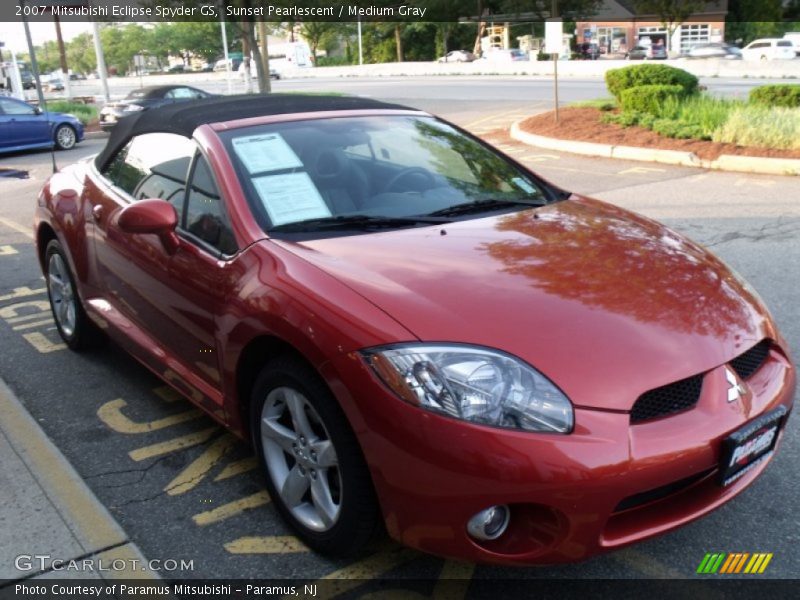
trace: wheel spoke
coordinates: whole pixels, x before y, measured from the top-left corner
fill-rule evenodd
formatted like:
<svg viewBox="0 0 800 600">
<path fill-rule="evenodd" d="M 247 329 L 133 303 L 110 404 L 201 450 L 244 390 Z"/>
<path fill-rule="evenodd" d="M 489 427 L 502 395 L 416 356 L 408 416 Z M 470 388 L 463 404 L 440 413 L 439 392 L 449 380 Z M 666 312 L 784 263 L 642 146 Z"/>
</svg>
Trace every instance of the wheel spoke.
<svg viewBox="0 0 800 600">
<path fill-rule="evenodd" d="M 309 487 L 309 479 L 301 474 L 299 465 L 295 465 L 289 472 L 280 490 L 281 497 L 289 508 L 295 507 L 301 503 L 302 499 Z"/>
<path fill-rule="evenodd" d="M 338 512 L 338 507 L 334 504 L 326 477 L 321 472 L 318 477 L 311 482 L 311 492 L 312 502 L 325 526 L 330 527 L 335 522 Z"/>
<path fill-rule="evenodd" d="M 293 446 L 297 439 L 297 435 L 292 431 L 277 422 L 277 417 L 266 417 L 262 419 L 261 432 L 263 438 L 268 439 L 274 442 L 287 453 L 292 454 Z"/>
<path fill-rule="evenodd" d="M 67 320 L 69 304 L 66 300 L 63 299 L 59 302 L 58 307 L 59 320 L 63 326 L 64 325 L 67 324 Z"/>
<path fill-rule="evenodd" d="M 311 448 L 316 454 L 316 463 L 321 468 L 328 468 L 338 466 L 338 459 L 332 442 L 328 440 L 323 440 L 311 444 Z"/>
<path fill-rule="evenodd" d="M 73 302 L 69 302 L 67 305 L 66 316 L 65 314 L 66 320 L 65 325 L 70 331 L 73 327 L 75 322 L 75 308 Z"/>
<path fill-rule="evenodd" d="M 303 436 L 308 440 L 315 439 L 315 435 L 310 425 L 305 409 L 305 405 L 303 397 L 299 394 L 292 390 L 287 389 L 285 395 L 285 401 L 290 413 L 295 431 L 298 435 Z"/>
<path fill-rule="evenodd" d="M 59 276 L 53 271 L 51 271 L 48 276 L 50 284 L 51 293 L 63 294 L 63 282 Z"/>
</svg>

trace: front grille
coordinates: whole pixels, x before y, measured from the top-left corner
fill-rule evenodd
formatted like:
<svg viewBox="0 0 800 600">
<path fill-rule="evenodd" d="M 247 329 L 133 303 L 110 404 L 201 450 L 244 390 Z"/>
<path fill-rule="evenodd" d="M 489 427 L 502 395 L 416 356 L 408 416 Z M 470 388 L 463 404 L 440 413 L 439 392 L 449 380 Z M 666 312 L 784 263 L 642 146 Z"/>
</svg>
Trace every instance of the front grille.
<svg viewBox="0 0 800 600">
<path fill-rule="evenodd" d="M 700 396 L 703 382 L 703 374 L 700 374 L 651 390 L 641 395 L 635 402 L 631 412 L 631 423 L 637 423 L 665 416 L 691 408 L 696 404 Z"/>
<path fill-rule="evenodd" d="M 665 498 L 682 490 L 703 479 L 713 472 L 716 468 L 712 468 L 683 479 L 676 481 L 666 485 L 630 496 L 622 500 L 614 509 L 615 513 L 634 508 Z"/>
<path fill-rule="evenodd" d="M 765 339 L 760 342 L 750 349 L 734 359 L 730 361 L 730 365 L 737 374 L 741 380 L 745 380 L 754 374 L 763 364 L 768 356 L 771 344 L 770 340 Z"/>
</svg>

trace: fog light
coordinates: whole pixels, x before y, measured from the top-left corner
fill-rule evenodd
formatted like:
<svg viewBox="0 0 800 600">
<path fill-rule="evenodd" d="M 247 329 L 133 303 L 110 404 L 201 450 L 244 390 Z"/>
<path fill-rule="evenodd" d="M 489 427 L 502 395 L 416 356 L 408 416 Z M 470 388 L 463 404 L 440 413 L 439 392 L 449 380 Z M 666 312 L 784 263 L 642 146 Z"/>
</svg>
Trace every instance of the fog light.
<svg viewBox="0 0 800 600">
<path fill-rule="evenodd" d="M 494 540 L 501 536 L 505 531 L 508 525 L 510 517 L 510 513 L 509 508 L 505 505 L 497 505 L 481 511 L 474 515 L 469 521 L 467 525 L 468 533 L 474 538 L 480 540 Z"/>
</svg>

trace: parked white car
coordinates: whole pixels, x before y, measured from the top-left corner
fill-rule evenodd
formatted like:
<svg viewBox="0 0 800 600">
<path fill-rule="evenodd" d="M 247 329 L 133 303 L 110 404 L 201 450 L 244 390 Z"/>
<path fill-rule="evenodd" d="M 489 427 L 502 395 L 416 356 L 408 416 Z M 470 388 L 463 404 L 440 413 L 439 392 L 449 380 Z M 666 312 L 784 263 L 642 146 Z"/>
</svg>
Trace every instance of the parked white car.
<svg viewBox="0 0 800 600">
<path fill-rule="evenodd" d="M 787 39 L 773 38 L 764 38 L 753 41 L 749 45 L 742 49 L 742 55 L 745 60 L 759 60 L 763 61 L 770 60 L 779 60 L 794 59 L 796 56 L 794 47 L 792 41 Z"/>
<path fill-rule="evenodd" d="M 800 32 L 789 32 L 784 34 L 784 39 L 791 41 L 793 44 L 796 55 L 800 58 Z"/>
<path fill-rule="evenodd" d="M 464 50 L 454 50 L 449 52 L 444 56 L 437 59 L 437 62 L 443 63 L 446 62 L 457 62 L 455 63 L 471 62 L 475 60 L 476 56 L 472 53 L 468 51 Z"/>
</svg>

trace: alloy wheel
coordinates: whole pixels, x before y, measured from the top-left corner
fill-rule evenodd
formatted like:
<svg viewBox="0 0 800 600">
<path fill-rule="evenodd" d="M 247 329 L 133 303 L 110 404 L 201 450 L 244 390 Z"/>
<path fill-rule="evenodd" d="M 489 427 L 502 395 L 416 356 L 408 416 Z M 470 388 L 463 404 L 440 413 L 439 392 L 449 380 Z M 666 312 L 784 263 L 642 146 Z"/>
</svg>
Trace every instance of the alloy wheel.
<svg viewBox="0 0 800 600">
<path fill-rule="evenodd" d="M 54 315 L 61 330 L 66 337 L 71 337 L 75 331 L 77 312 L 76 300 L 66 265 L 60 254 L 55 253 L 50 256 L 48 264 L 48 273 L 47 282 Z"/>
<path fill-rule="evenodd" d="M 295 518 L 305 527 L 318 532 L 328 531 L 336 524 L 342 508 L 342 482 L 336 450 L 319 415 L 301 392 L 289 387 L 279 387 L 269 392 L 262 410 L 260 420 L 260 431 L 265 462 L 271 479 L 282 501 Z"/>
</svg>

